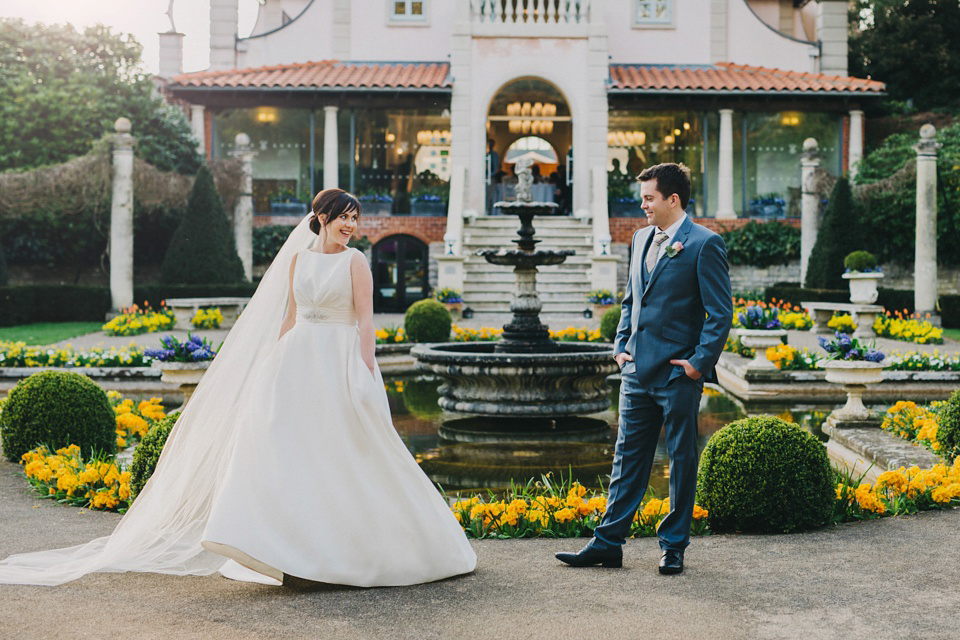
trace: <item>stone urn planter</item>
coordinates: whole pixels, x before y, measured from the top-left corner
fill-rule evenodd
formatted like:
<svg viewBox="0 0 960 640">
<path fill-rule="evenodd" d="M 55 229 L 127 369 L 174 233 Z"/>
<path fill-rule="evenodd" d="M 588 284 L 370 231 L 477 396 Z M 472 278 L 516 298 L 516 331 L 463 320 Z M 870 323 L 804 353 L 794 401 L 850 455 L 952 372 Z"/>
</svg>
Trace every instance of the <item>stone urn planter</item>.
<svg viewBox="0 0 960 640">
<path fill-rule="evenodd" d="M 851 426 L 879 426 L 879 417 L 877 413 L 866 408 L 862 401 L 862 395 L 867 385 L 881 382 L 883 378 L 883 369 L 885 365 L 881 362 L 877 362 L 850 360 L 821 360 L 817 365 L 826 371 L 825 377 L 828 382 L 844 385 L 847 395 L 847 402 L 842 408 L 835 410 L 830 414 L 829 419 L 838 426 L 842 425 Z"/>
<path fill-rule="evenodd" d="M 850 292 L 850 299 L 853 304 L 860 304 L 871 305 L 875 303 L 878 297 L 878 281 L 884 277 L 883 272 L 852 272 L 843 274 L 841 277 L 848 281 Z"/>
<path fill-rule="evenodd" d="M 183 404 L 181 408 L 187 404 L 203 375 L 210 365 L 211 360 L 196 362 L 172 362 L 154 361 L 151 366 L 161 371 L 161 381 L 169 383 L 178 384 L 180 389 L 184 396 Z"/>
<path fill-rule="evenodd" d="M 462 313 L 462 308 L 463 304 L 461 300 L 461 302 L 446 302 L 442 303 L 451 315 L 452 320 L 457 321 L 461 319 Z"/>
<path fill-rule="evenodd" d="M 766 357 L 766 349 L 777 346 L 782 343 L 782 338 L 788 334 L 784 329 L 737 329 L 737 334 L 742 344 L 746 347 L 755 350 L 755 357 L 747 365 L 747 369 L 761 369 L 772 370 L 776 369 L 776 365 Z"/>
<path fill-rule="evenodd" d="M 592 317 L 595 319 L 601 320 L 606 313 L 616 305 L 610 304 L 593 304 Z"/>
</svg>

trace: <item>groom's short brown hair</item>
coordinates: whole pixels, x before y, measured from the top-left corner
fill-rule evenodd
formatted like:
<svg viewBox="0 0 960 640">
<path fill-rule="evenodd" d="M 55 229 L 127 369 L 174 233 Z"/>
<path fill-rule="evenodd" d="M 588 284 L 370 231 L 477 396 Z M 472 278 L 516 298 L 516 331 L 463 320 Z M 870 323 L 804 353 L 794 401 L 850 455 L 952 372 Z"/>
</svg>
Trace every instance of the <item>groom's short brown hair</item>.
<svg viewBox="0 0 960 640">
<path fill-rule="evenodd" d="M 689 202 L 691 191 L 691 178 L 689 168 L 681 163 L 662 163 L 650 167 L 642 171 L 636 179 L 640 182 L 656 179 L 657 190 L 661 193 L 664 198 L 668 198 L 675 193 L 680 200 L 681 208 L 686 210 Z"/>
</svg>

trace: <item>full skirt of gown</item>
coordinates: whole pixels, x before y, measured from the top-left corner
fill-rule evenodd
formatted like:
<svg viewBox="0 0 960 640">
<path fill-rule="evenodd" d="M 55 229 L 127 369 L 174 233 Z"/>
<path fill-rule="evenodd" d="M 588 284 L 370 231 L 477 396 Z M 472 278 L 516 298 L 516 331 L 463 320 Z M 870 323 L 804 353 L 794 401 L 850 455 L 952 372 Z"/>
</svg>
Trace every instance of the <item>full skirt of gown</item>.
<svg viewBox="0 0 960 640">
<path fill-rule="evenodd" d="M 473 571 L 477 558 L 444 498 L 419 467 L 393 427 L 384 386 L 378 369 L 374 377 L 361 358 L 359 337 L 352 311 L 348 257 L 304 251 L 300 253 L 293 280 L 298 307 L 298 322 L 276 344 L 260 367 L 255 392 L 245 399 L 244 417 L 224 482 L 215 498 L 203 536 L 203 546 L 275 580 L 285 574 L 313 581 L 365 587 L 419 584 Z M 227 566 L 223 575 L 254 580 Z"/>
</svg>

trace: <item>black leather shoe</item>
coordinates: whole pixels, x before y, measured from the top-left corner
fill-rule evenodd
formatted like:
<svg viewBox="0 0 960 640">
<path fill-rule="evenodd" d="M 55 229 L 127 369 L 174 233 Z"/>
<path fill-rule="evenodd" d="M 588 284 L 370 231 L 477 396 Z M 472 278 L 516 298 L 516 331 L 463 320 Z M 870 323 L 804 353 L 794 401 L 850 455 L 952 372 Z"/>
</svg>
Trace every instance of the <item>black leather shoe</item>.
<svg viewBox="0 0 960 640">
<path fill-rule="evenodd" d="M 589 546 L 583 548 L 580 552 L 576 553 L 562 552 L 556 553 L 556 558 L 561 561 L 573 567 L 583 567 L 599 565 L 605 568 L 622 568 L 622 549 L 618 547 L 610 550 L 599 550 Z"/>
<path fill-rule="evenodd" d="M 663 550 L 659 565 L 659 573 L 665 575 L 678 574 L 683 572 L 683 551 L 667 550 Z"/>
</svg>

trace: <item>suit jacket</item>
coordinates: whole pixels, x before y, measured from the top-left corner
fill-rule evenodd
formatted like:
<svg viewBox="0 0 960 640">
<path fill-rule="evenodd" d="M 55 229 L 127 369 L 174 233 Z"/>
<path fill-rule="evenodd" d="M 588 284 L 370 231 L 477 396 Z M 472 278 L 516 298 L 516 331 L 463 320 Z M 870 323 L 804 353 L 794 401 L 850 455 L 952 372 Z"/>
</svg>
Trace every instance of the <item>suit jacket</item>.
<svg viewBox="0 0 960 640">
<path fill-rule="evenodd" d="M 645 273 L 644 259 L 656 228 L 651 225 L 635 232 L 632 241 L 632 254 L 620 321 L 614 345 L 614 354 L 626 352 L 635 359 L 623 366 L 622 375 L 636 375 L 640 385 L 650 388 L 661 388 L 683 373 L 682 367 L 668 363 L 672 359 L 685 359 L 709 381 L 716 382 L 715 369 L 731 327 L 733 309 L 729 270 L 724 242 L 720 236 L 694 222 L 688 217 L 669 244 L 680 242 L 684 247 L 672 257 L 664 254 L 650 274 Z"/>
</svg>

